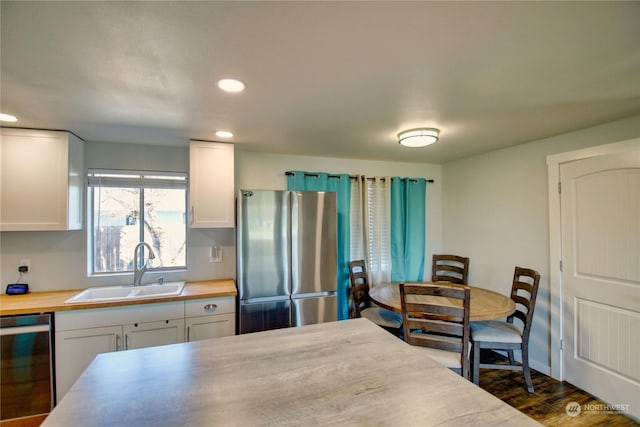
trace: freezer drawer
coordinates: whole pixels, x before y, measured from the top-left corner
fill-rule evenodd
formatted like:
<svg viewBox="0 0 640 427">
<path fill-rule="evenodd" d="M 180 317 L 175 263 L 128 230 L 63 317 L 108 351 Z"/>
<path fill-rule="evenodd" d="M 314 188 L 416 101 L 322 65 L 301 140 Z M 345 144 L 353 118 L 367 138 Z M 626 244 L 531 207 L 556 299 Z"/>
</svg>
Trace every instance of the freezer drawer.
<svg viewBox="0 0 640 427">
<path fill-rule="evenodd" d="M 292 299 L 292 326 L 301 326 L 319 323 L 329 322 L 337 320 L 337 296 L 334 294 L 329 296 L 302 298 Z"/>
<path fill-rule="evenodd" d="M 290 310 L 292 301 L 288 299 L 279 301 L 251 303 L 240 303 L 239 318 L 239 334 L 263 331 L 274 329 L 289 327 L 291 316 Z"/>
</svg>

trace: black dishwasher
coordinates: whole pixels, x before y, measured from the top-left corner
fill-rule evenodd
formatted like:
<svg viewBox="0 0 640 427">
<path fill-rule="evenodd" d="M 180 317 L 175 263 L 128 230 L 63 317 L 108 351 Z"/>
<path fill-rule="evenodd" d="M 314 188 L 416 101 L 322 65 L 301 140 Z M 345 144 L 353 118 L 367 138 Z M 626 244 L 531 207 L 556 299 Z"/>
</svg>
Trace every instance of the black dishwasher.
<svg viewBox="0 0 640 427">
<path fill-rule="evenodd" d="M 43 314 L 4 316 L 0 318 L 0 351 L 1 355 L 0 388 L 0 420 L 4 420 L 40 414 L 45 414 L 51 411 L 55 402 L 55 398 L 53 386 L 53 350 L 51 314 Z"/>
</svg>

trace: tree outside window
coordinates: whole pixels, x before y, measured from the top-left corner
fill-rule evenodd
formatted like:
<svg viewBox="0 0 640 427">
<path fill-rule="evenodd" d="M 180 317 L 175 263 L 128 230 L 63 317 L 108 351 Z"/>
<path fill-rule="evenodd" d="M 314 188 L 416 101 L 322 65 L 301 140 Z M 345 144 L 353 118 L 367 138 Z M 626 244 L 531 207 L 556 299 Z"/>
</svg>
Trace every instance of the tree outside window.
<svg viewBox="0 0 640 427">
<path fill-rule="evenodd" d="M 91 274 L 103 274 L 134 271 L 134 249 L 137 244 L 143 241 L 149 244 L 154 250 L 156 257 L 150 264 L 150 269 L 165 269 L 186 268 L 186 176 L 182 174 L 141 173 L 128 171 L 89 171 L 90 215 L 91 222 L 90 249 L 91 258 L 90 263 Z"/>
</svg>

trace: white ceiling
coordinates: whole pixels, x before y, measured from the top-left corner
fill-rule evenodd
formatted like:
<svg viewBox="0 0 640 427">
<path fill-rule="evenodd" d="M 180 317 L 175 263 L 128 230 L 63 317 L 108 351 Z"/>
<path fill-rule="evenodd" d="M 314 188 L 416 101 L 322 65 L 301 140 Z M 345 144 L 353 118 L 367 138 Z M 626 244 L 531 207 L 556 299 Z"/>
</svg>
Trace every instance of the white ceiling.
<svg viewBox="0 0 640 427">
<path fill-rule="evenodd" d="M 227 128 L 237 135 L 231 140 L 240 149 L 321 156 L 439 163 L 640 114 L 640 2 L 186 2 L 30 2 L 1 0 L 1 112 L 16 115 L 21 120 L 12 126 L 70 130 L 88 141 L 143 143 L 186 146 L 189 139 L 217 140 L 213 131 Z M 441 128 L 441 140 L 426 148 L 407 148 L 397 145 L 397 132 L 419 126 Z M 230 76 L 246 81 L 247 89 L 243 94 L 226 94 L 216 88 L 217 79 Z"/>
</svg>

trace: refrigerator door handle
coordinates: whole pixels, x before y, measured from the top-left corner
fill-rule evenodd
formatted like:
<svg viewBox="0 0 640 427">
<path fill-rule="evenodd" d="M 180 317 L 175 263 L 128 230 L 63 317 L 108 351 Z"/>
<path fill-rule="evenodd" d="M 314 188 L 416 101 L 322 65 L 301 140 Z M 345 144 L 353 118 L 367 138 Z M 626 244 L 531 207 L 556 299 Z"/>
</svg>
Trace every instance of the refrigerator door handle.
<svg viewBox="0 0 640 427">
<path fill-rule="evenodd" d="M 299 232 L 299 210 L 300 208 L 298 199 L 295 191 L 290 191 L 289 194 L 290 212 L 288 220 L 288 246 L 290 267 L 289 282 L 289 290 L 291 295 L 293 295 L 298 291 L 299 285 L 299 265 L 300 261 Z"/>
<path fill-rule="evenodd" d="M 302 294 L 300 294 L 292 295 L 292 299 L 298 299 L 311 298 L 324 297 L 335 296 L 337 295 L 337 291 L 326 291 L 324 292 Z"/>
<path fill-rule="evenodd" d="M 288 295 L 283 295 L 285 296 L 272 297 L 252 298 L 239 300 L 243 304 L 248 304 L 261 303 L 270 302 L 287 301 L 291 299 Z"/>
</svg>

